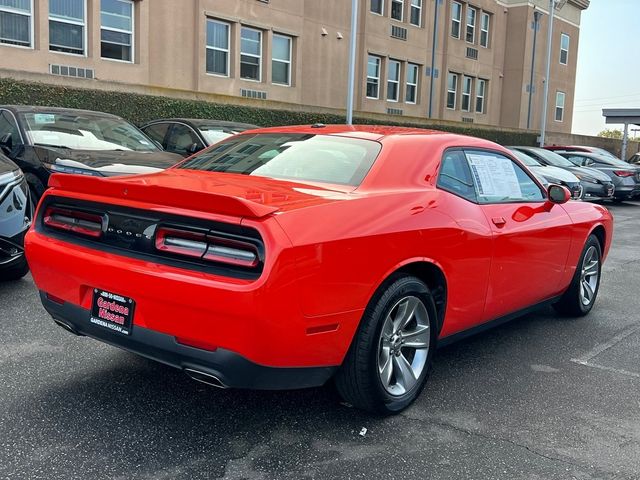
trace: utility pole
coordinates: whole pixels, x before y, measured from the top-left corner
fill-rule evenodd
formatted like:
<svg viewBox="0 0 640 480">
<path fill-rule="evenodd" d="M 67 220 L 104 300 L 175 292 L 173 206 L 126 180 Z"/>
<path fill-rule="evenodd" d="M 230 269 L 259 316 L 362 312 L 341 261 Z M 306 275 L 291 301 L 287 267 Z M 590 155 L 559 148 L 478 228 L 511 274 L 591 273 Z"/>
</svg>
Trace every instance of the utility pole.
<svg viewBox="0 0 640 480">
<path fill-rule="evenodd" d="M 355 84 L 355 73 L 356 61 L 357 39 L 358 15 L 358 0 L 352 0 L 351 32 L 350 37 L 349 62 L 348 82 L 347 101 L 347 116 L 346 121 L 347 125 L 352 125 L 353 121 L 354 96 Z"/>
<path fill-rule="evenodd" d="M 529 87 L 528 106 L 527 125 L 527 129 L 531 129 L 532 106 L 533 94 L 535 87 L 534 88 L 535 74 L 535 66 L 537 46 L 537 35 L 539 27 L 540 18 L 543 14 L 534 8 L 534 20 L 533 27 L 534 29 L 533 46 L 532 54 L 531 71 Z"/>
<path fill-rule="evenodd" d="M 435 67 L 435 60 L 436 50 L 438 35 L 438 31 L 439 7 L 442 0 L 435 0 L 435 6 L 434 21 L 432 46 L 431 59 L 430 78 L 429 97 L 428 114 L 428 118 L 432 118 L 433 110 L 432 106 L 433 104 L 434 89 Z"/>
<path fill-rule="evenodd" d="M 548 39 L 546 65 L 546 72 L 544 88 L 543 108 L 542 115 L 540 141 L 540 146 L 544 148 L 545 141 L 547 117 L 550 76 L 550 72 L 552 51 L 553 31 L 555 10 L 561 10 L 567 2 L 569 0 L 549 0 L 549 16 Z"/>
<path fill-rule="evenodd" d="M 556 0 L 549 0 L 549 21 L 548 30 L 547 49 L 546 68 L 544 88 L 541 125 L 540 142 L 540 147 L 544 147 L 545 143 L 546 127 L 547 119 L 549 88 L 549 82 L 551 61 L 553 34 L 554 14 L 555 12 Z"/>
</svg>

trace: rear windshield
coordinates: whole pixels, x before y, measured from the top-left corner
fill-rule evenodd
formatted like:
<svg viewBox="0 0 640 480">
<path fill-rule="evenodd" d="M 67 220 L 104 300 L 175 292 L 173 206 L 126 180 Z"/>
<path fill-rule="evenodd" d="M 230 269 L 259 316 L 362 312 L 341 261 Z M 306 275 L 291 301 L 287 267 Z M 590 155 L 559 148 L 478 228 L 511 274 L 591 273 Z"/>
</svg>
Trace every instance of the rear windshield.
<svg viewBox="0 0 640 480">
<path fill-rule="evenodd" d="M 250 128 L 238 127 L 225 126 L 213 125 L 200 125 L 198 127 L 200 131 L 207 141 L 208 144 L 211 145 L 231 136 L 244 131 L 248 130 Z"/>
<path fill-rule="evenodd" d="M 176 168 L 217 172 L 223 172 L 267 177 L 297 181 L 304 181 L 358 186 L 365 177 L 380 152 L 381 145 L 373 141 L 333 136 L 302 134 L 249 134 L 232 137 L 181 164 Z"/>
<path fill-rule="evenodd" d="M 628 163 L 616 158 L 608 157 L 610 156 L 599 155 L 597 161 L 598 162 L 606 164 L 611 166 L 618 167 L 629 167 Z"/>
<path fill-rule="evenodd" d="M 566 167 L 574 167 L 575 165 L 571 162 L 562 156 L 558 154 L 541 148 L 538 148 L 533 151 L 550 164 L 554 166 L 563 168 Z"/>
<path fill-rule="evenodd" d="M 109 117 L 89 112 L 71 112 L 55 112 L 25 113 L 21 114 L 33 143 L 37 145 L 82 150 L 112 150 L 145 151 L 159 151 L 158 147 L 138 129 L 123 119 L 116 117 Z"/>
</svg>

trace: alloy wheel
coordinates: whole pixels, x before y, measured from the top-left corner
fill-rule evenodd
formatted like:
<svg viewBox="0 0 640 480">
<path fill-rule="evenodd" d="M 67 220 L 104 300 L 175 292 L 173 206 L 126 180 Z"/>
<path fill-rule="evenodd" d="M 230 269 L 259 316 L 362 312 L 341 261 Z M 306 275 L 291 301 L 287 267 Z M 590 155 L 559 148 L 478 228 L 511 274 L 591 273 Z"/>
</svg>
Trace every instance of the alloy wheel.
<svg viewBox="0 0 640 480">
<path fill-rule="evenodd" d="M 580 289 L 580 299 L 583 305 L 587 306 L 591 304 L 595 297 L 598 285 L 598 281 L 600 273 L 599 254 L 597 248 L 592 245 L 586 252 L 581 266 Z"/>
<path fill-rule="evenodd" d="M 429 315 L 423 302 L 417 296 L 407 296 L 400 299 L 391 309 L 386 317 L 382 328 L 379 342 L 377 366 L 379 377 L 383 387 L 390 395 L 399 396 L 408 392 L 416 385 L 427 363 L 431 339 Z"/>
</svg>

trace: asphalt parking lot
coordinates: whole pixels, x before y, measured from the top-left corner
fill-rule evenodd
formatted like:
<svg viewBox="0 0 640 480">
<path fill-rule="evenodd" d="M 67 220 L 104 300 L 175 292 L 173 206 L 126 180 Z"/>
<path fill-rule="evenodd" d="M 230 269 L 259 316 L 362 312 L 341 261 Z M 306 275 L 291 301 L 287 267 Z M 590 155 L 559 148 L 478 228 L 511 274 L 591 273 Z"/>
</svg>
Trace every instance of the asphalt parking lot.
<svg viewBox="0 0 640 480">
<path fill-rule="evenodd" d="M 180 372 L 85 338 L 76 338 L 55 325 L 41 307 L 31 278 L 0 285 L 0 478 L 17 479 L 113 478 L 118 479 L 261 479 L 346 478 L 601 479 L 640 479 L 640 202 L 611 206 L 615 219 L 614 245 L 604 271 L 598 302 L 590 316 L 582 319 L 559 319 L 550 308 L 524 317 L 511 323 L 440 350 L 429 385 L 413 407 L 397 417 L 375 418 L 341 404 L 331 388 L 286 392 L 254 392 L 219 390 L 194 382 Z"/>
</svg>

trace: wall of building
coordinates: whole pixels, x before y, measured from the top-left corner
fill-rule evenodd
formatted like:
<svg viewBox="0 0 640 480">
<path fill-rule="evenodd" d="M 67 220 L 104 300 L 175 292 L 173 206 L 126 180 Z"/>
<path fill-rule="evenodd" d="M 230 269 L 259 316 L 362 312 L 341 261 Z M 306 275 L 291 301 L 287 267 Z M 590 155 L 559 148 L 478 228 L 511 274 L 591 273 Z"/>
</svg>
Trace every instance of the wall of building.
<svg viewBox="0 0 640 480">
<path fill-rule="evenodd" d="M 93 80 L 83 80 L 89 88 L 96 88 L 95 84 L 118 85 L 119 89 L 134 91 L 144 88 L 160 91 L 193 92 L 239 98 L 243 91 L 257 105 L 262 99 L 312 108 L 344 109 L 346 104 L 351 5 L 347 0 L 233 0 L 134 0 L 135 37 L 134 58 L 130 63 L 101 58 L 99 0 L 86 0 L 86 47 L 84 56 L 49 51 L 49 0 L 34 0 L 33 22 L 34 38 L 32 49 L 0 44 L 0 74 L 13 76 L 17 72 L 40 75 L 44 81 L 55 83 L 60 78 L 49 74 L 52 64 L 93 70 Z M 410 1 L 406 0 L 402 22 L 389 18 L 391 0 L 385 0 L 384 15 L 376 15 L 370 11 L 370 0 L 360 0 L 356 77 L 355 106 L 357 111 L 384 114 L 394 113 L 412 117 L 428 117 L 431 105 L 432 117 L 450 121 L 517 128 L 527 127 L 528 94 L 533 34 L 531 27 L 535 7 L 543 12 L 537 45 L 538 53 L 534 69 L 535 88 L 531 128 L 539 128 L 544 75 L 547 22 L 546 1 L 494 0 L 456 0 L 464 9 L 459 40 L 451 35 L 451 7 L 454 0 L 443 0 L 440 4 L 434 65 L 437 75 L 433 80 L 433 96 L 430 104 L 431 67 L 436 0 L 422 0 L 420 26 L 409 23 Z M 580 13 L 587 0 L 572 0 L 559 12 L 553 41 L 548 130 L 570 132 L 576 67 Z M 206 73 L 207 20 L 223 22 L 230 28 L 229 67 L 225 76 Z M 262 31 L 261 58 L 261 80 L 255 81 L 240 78 L 240 32 L 244 26 Z M 285 35 L 292 39 L 291 84 L 285 86 L 272 82 L 272 56 L 274 35 Z M 379 99 L 366 98 L 368 54 L 382 58 Z M 387 99 L 389 61 L 401 63 L 399 102 Z M 406 102 L 406 76 L 409 63 L 419 66 L 417 102 Z M 455 110 L 447 108 L 447 76 L 450 71 L 459 75 Z M 475 41 L 470 43 L 465 40 L 466 8 L 477 10 Z M 568 66 L 559 65 L 560 37 L 562 32 L 570 34 L 571 42 Z M 563 122 L 555 122 L 554 96 L 557 90 L 566 92 L 566 104 Z M 472 77 L 473 85 L 469 111 L 461 110 L 463 76 Z M 486 48 L 480 44 L 481 11 L 490 14 L 489 43 Z M 476 85 L 481 78 L 487 82 L 483 112 L 475 112 Z M 394 26 L 405 30 L 406 40 L 394 38 L 391 33 Z M 474 51 L 478 58 L 468 58 Z"/>
</svg>

